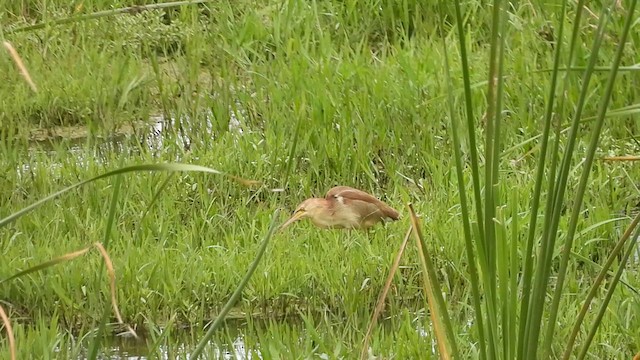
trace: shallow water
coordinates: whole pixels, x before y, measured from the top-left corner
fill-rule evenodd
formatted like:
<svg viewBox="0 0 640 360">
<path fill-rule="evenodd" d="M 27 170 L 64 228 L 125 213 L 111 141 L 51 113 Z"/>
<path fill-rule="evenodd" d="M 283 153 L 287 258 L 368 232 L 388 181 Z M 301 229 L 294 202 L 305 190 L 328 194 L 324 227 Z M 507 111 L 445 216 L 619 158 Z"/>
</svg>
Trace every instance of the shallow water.
<svg viewBox="0 0 640 360">
<path fill-rule="evenodd" d="M 298 316 L 265 318 L 259 317 L 251 320 L 241 319 L 227 320 L 215 333 L 203 352 L 201 359 L 228 359 L 299 358 L 320 359 L 353 358 L 358 357 L 369 319 L 363 319 L 356 321 L 358 329 L 353 328 L 353 319 L 344 319 L 336 318 L 325 312 L 321 312 L 304 319 Z M 195 326 L 188 329 L 172 330 L 164 335 L 161 331 L 153 336 L 146 333 L 139 333 L 139 338 L 135 339 L 127 333 L 111 336 L 101 342 L 98 359 L 122 360 L 127 359 L 189 359 L 191 352 L 206 331 Z M 380 319 L 375 327 L 389 337 L 402 343 L 408 340 L 400 334 L 402 328 L 408 329 L 410 338 L 419 343 L 419 338 L 427 342 L 413 344 L 435 355 L 437 346 L 430 334 L 432 330 L 424 311 L 419 311 L 408 317 L 398 316 Z M 87 337 L 81 349 L 68 347 L 68 353 L 59 355 L 69 358 L 87 359 L 88 348 L 93 339 Z M 369 347 L 369 359 L 379 359 L 394 358 L 394 346 L 390 348 L 381 347 L 384 355 L 377 354 Z M 371 343 L 376 342 L 375 335 Z"/>
<path fill-rule="evenodd" d="M 172 147 L 181 151 L 171 151 L 174 155 L 173 161 L 180 162 L 185 152 L 189 151 L 193 143 L 193 139 L 189 134 L 197 133 L 199 139 L 205 138 L 210 139 L 220 135 L 214 131 L 214 115 L 210 110 L 206 110 L 193 119 L 185 115 L 180 115 L 179 120 L 175 117 L 167 118 L 162 115 L 153 115 L 145 122 L 137 122 L 133 124 L 125 124 L 106 136 L 90 136 L 90 130 L 85 126 L 60 127 L 51 129 L 34 129 L 31 133 L 27 153 L 20 165 L 15 168 L 21 178 L 38 168 L 39 162 L 43 157 L 49 159 L 46 163 L 47 171 L 55 176 L 62 166 L 60 160 L 71 160 L 80 166 L 85 166 L 89 163 L 106 163 L 111 154 L 132 154 L 144 151 L 155 157 Z M 228 132 L 240 137 L 245 131 L 245 127 L 241 122 L 242 116 L 235 115 L 243 110 L 230 110 Z"/>
<path fill-rule="evenodd" d="M 185 342 L 176 342 L 173 346 L 161 345 L 155 350 L 150 349 L 151 340 L 143 339 L 137 340 L 133 338 L 127 338 L 118 336 L 114 336 L 108 340 L 101 350 L 98 359 L 120 360 L 131 359 L 141 360 L 152 359 L 172 359 L 181 358 L 188 359 L 190 356 L 190 350 L 196 345 Z M 209 358 L 218 359 L 256 359 L 255 354 L 259 354 L 257 358 L 261 358 L 259 349 L 246 349 L 243 335 L 238 335 L 231 343 L 219 342 L 210 342 L 208 354 Z"/>
</svg>

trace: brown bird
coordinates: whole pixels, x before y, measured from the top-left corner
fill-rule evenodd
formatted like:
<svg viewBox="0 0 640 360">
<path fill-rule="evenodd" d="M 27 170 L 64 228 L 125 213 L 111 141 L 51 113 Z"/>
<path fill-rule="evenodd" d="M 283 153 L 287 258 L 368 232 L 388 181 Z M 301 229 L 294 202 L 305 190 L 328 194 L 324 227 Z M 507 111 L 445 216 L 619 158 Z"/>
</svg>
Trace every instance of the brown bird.
<svg viewBox="0 0 640 360">
<path fill-rule="evenodd" d="M 399 214 L 397 211 L 373 196 L 363 191 L 346 186 L 336 186 L 329 190 L 324 198 L 311 198 L 306 200 L 299 205 L 291 217 L 282 225 L 281 229 L 286 227 L 292 223 L 303 218 L 309 218 L 317 227 L 326 228 L 367 229 L 379 222 L 391 220 L 395 221 L 399 219 Z"/>
</svg>

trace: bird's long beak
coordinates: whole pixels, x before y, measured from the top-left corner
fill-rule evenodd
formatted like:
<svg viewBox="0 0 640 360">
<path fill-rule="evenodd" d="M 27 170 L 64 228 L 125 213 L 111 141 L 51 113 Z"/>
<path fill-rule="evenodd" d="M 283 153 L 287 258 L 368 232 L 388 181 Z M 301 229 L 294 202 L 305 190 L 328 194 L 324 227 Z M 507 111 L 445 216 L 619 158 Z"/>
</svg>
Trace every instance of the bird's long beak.
<svg viewBox="0 0 640 360">
<path fill-rule="evenodd" d="M 280 228 L 280 230 L 281 230 L 288 226 L 292 223 L 298 220 L 304 216 L 306 212 L 301 210 L 294 213 Z"/>
</svg>

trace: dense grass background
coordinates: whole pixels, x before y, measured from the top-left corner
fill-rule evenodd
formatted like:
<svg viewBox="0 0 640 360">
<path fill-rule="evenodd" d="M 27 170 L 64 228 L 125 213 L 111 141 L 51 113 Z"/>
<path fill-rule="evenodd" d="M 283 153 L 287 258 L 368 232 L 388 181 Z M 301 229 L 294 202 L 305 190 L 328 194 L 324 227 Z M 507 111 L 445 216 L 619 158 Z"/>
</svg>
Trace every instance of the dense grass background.
<svg viewBox="0 0 640 360">
<path fill-rule="evenodd" d="M 0 56 L 0 216 L 8 215 L 63 187 L 122 165 L 176 160 L 208 166 L 265 183 L 263 187 L 249 188 L 201 174 L 176 174 L 146 217 L 142 215 L 167 174 L 127 175 L 109 251 L 117 271 L 120 307 L 126 322 L 153 331 L 170 320 L 198 327 L 216 315 L 250 264 L 275 208 L 293 209 L 298 202 L 340 183 L 368 190 L 402 211 L 410 200 L 418 210 L 434 257 L 465 356 L 478 356 L 468 322 L 473 316 L 448 118 L 442 37 L 446 38 L 454 79 L 462 87 L 458 50 L 453 31 L 453 9 L 445 6 L 450 23 L 439 27 L 440 8 L 411 1 L 246 1 L 220 2 L 113 16 L 54 26 L 52 20 L 132 5 L 132 2 L 95 0 L 65 3 L 54 1 L 5 1 L 0 7 L 1 36 L 17 48 L 40 91 L 35 95 L 25 83 L 8 55 Z M 350 355 L 358 347 L 395 252 L 410 221 L 404 219 L 370 234 L 322 231 L 304 223 L 276 236 L 237 310 L 263 317 L 304 315 L 303 327 L 271 321 L 267 327 L 246 327 L 246 339 L 272 351 Z M 501 209 L 498 220 L 527 219 L 533 179 L 555 41 L 555 7 L 542 2 L 520 2 L 509 9 L 504 98 L 502 194 L 518 194 L 518 207 Z M 68 344 L 67 331 L 82 335 L 91 329 L 108 303 L 107 281 L 93 272 L 101 261 L 97 254 L 3 285 L 0 300 L 18 326 L 18 347 L 25 351 L 38 341 L 46 355 L 57 341 Z M 638 164 L 598 161 L 594 167 L 567 281 L 567 295 L 562 299 L 556 347 L 562 347 L 584 296 L 604 260 L 640 202 Z M 113 180 L 105 180 L 50 203 L 0 231 L 0 278 L 103 238 Z M 389 323 L 374 334 L 373 352 L 404 357 L 398 352 L 431 348 L 431 332 L 420 333 L 424 303 L 417 257 L 411 248 L 388 304 Z M 628 358 L 640 348 L 640 280 L 636 255 L 614 297 L 591 350 L 595 358 Z M 465 2 L 475 113 L 484 114 L 491 10 L 479 2 Z M 608 118 L 597 156 L 638 154 L 640 125 L 636 115 Z M 610 108 L 615 109 L 639 103 L 638 70 L 620 72 Z M 586 14 L 575 67 L 585 66 L 600 7 L 589 3 L 592 14 Z M 91 130 L 87 138 L 33 141 L 35 129 L 58 130 L 74 125 Z M 618 8 L 607 31 L 598 65 L 609 65 L 625 11 Z M 584 117 L 594 116 L 607 72 L 595 73 Z M 635 64 L 640 37 L 635 24 L 622 63 L 626 66 Z M 152 116 L 165 118 L 160 143 L 147 144 Z M 578 97 L 580 72 L 575 71 L 566 100 L 567 118 Z M 589 137 L 579 135 L 575 164 L 579 165 Z M 132 136 L 112 138 L 113 131 L 126 127 L 136 128 Z M 20 31 L 23 25 L 48 23 L 43 29 Z M 232 116 L 240 122 L 242 133 L 228 127 Z M 580 173 L 571 174 L 569 190 L 577 184 Z M 462 115 L 462 91 L 455 98 Z M 478 132 L 484 131 L 483 119 L 477 119 Z"/>
</svg>

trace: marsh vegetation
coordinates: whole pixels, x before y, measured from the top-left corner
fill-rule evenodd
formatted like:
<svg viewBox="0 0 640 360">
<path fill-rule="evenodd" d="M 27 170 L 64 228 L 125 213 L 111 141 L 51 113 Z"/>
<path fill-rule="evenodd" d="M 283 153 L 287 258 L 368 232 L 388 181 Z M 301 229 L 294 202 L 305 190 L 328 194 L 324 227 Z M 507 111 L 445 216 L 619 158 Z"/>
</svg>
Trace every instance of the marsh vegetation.
<svg viewBox="0 0 640 360">
<path fill-rule="evenodd" d="M 304 222 L 273 234 L 258 266 L 204 354 L 214 359 L 235 348 L 243 358 L 356 358 L 394 258 L 410 225 L 409 202 L 419 216 L 422 236 L 447 310 L 448 347 L 440 347 L 426 290 L 424 264 L 414 241 L 407 246 L 367 352 L 382 358 L 431 358 L 450 352 L 460 358 L 528 358 L 538 356 L 562 357 L 583 304 L 610 255 L 618 253 L 596 291 L 570 355 L 604 359 L 629 359 L 640 350 L 640 249 L 631 242 L 638 234 L 632 232 L 622 252 L 616 245 L 640 209 L 640 167 L 634 157 L 640 154 L 640 78 L 637 55 L 640 38 L 635 1 L 502 3 L 499 11 L 481 1 L 452 2 L 386 1 L 215 1 L 153 9 L 137 6 L 121 13 L 115 10 L 151 2 L 88 0 L 71 2 L 25 0 L 0 2 L 0 37 L 14 46 L 37 88 L 30 87 L 7 51 L 0 59 L 0 221 L 64 188 L 114 170 L 142 164 L 179 163 L 197 165 L 256 182 L 239 182 L 227 176 L 178 168 L 148 168 L 99 179 L 54 198 L 18 218 L 0 224 L 0 280 L 57 257 L 103 242 L 115 269 L 117 303 L 124 322 L 142 335 L 138 345 L 149 358 L 186 358 L 231 297 L 264 243 L 274 217 L 281 223 L 302 199 L 322 195 L 334 185 L 347 185 L 366 190 L 402 212 L 402 219 L 369 232 L 321 231 Z M 99 252 L 91 250 L 82 256 L 0 283 L 0 304 L 13 325 L 18 358 L 91 357 L 96 334 L 109 336 L 127 331 L 113 316 L 108 276 Z M 98 347 L 101 354 L 126 345 L 105 341 Z M 9 358 L 9 343 L 0 340 L 0 358 Z M 524 336 L 539 324 L 539 341 Z M 627 264 L 618 284 L 615 273 Z M 556 298 L 559 273 L 564 280 Z M 627 161 L 610 161 L 615 156 L 627 156 Z M 588 342 L 593 323 L 600 325 Z"/>
</svg>

